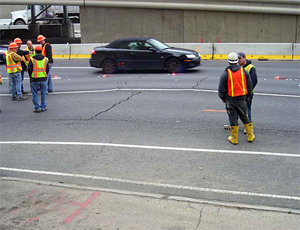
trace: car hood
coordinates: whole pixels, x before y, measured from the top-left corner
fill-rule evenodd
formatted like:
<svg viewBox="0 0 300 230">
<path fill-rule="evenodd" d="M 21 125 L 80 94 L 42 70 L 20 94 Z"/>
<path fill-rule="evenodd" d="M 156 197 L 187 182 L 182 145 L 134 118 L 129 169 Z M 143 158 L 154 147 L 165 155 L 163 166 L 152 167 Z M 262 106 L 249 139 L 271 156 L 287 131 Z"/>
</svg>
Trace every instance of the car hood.
<svg viewBox="0 0 300 230">
<path fill-rule="evenodd" d="M 193 54 L 198 52 L 196 51 L 187 49 L 177 48 L 172 47 L 162 50 L 164 51 L 175 52 L 179 54 Z"/>
</svg>

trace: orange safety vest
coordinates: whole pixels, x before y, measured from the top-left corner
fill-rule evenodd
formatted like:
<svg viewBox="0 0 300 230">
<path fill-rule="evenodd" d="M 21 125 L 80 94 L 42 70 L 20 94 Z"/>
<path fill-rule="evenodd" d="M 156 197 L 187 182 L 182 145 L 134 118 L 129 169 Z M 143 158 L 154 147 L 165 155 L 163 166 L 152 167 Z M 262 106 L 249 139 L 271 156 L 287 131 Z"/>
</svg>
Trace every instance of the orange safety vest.
<svg viewBox="0 0 300 230">
<path fill-rule="evenodd" d="M 32 63 L 33 65 L 32 78 L 44 78 L 48 75 L 46 73 L 46 69 L 48 62 L 48 58 L 44 58 L 43 60 L 37 60 L 33 58 L 31 58 Z"/>
<path fill-rule="evenodd" d="M 22 70 L 21 62 L 16 62 L 18 63 L 14 62 L 14 61 L 11 56 L 11 53 L 8 53 L 8 51 L 5 52 L 6 60 L 6 67 L 7 73 L 15 73 L 19 71 L 21 72 Z"/>
<path fill-rule="evenodd" d="M 45 52 L 46 46 L 48 44 L 49 45 L 51 44 L 47 43 L 45 43 L 43 47 L 42 48 L 42 54 L 45 58 L 46 56 L 46 50 Z M 51 55 L 53 55 L 53 47 L 51 50 Z"/>
<path fill-rule="evenodd" d="M 247 88 L 247 82 L 244 70 L 243 68 L 240 68 L 240 71 L 238 71 L 234 72 L 229 69 L 227 69 L 228 75 L 228 95 L 232 97 L 242 96 L 247 94 L 248 93 Z"/>
</svg>

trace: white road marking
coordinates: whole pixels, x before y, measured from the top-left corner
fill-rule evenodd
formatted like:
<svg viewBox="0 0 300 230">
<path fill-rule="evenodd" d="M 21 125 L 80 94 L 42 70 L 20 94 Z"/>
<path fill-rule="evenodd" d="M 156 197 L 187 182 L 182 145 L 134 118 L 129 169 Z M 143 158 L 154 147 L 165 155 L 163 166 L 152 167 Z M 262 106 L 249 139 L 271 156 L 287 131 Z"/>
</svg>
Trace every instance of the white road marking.
<svg viewBox="0 0 300 230">
<path fill-rule="evenodd" d="M 83 178 L 87 179 L 100 180 L 114 182 L 124 183 L 136 185 L 151 186 L 163 188 L 175 189 L 186 190 L 201 192 L 207 192 L 223 194 L 239 195 L 257 197 L 271 198 L 276 199 L 280 199 L 295 200 L 300 201 L 300 197 L 292 196 L 281 195 L 267 194 L 250 192 L 238 191 L 215 189 L 197 187 L 168 184 L 162 184 L 149 182 L 129 180 L 124 179 L 104 177 L 88 175 L 78 174 L 66 173 L 47 171 L 32 170 L 15 168 L 0 167 L 0 170 L 14 172 L 26 173 L 37 174 L 57 176 L 69 177 L 78 178 Z"/>
<path fill-rule="evenodd" d="M 192 89 L 150 89 L 136 88 L 126 89 L 117 88 L 113 89 L 96 90 L 76 91 L 56 92 L 51 93 L 51 95 L 57 95 L 72 94 L 76 94 L 95 93 L 102 93 L 116 91 L 145 91 L 154 92 L 158 91 L 163 92 L 188 92 L 186 91 L 195 92 L 200 92 L 215 93 L 219 92 L 216 90 L 212 90 Z M 279 94 L 259 93 L 255 93 L 255 95 L 260 96 L 264 96 L 281 97 L 296 98 L 300 98 L 300 95 L 291 95 Z M 11 96 L 11 94 L 0 94 L 0 96 Z"/>
<path fill-rule="evenodd" d="M 223 153 L 236 154 L 257 155 L 271 156 L 288 157 L 295 157 L 299 158 L 300 154 L 280 153 L 265 152 L 249 151 L 241 151 L 229 150 L 207 149 L 188 148 L 172 147 L 157 146 L 137 145 L 120 144 L 104 143 L 82 142 L 58 142 L 36 141 L 2 141 L 1 140 L 0 145 L 6 144 L 10 144 L 15 145 L 15 144 L 26 145 L 66 145 L 89 146 L 105 146 L 109 147 L 128 148 L 135 148 L 144 149 L 159 150 L 180 151 L 193 152 L 216 153 Z"/>
</svg>

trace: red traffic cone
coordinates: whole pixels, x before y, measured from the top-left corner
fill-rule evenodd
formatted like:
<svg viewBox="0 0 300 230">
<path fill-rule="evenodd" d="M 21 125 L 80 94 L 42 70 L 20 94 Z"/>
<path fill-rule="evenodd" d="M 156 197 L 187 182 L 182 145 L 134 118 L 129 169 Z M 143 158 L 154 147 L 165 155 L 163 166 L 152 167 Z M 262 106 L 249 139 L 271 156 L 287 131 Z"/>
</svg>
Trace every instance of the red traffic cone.
<svg viewBox="0 0 300 230">
<path fill-rule="evenodd" d="M 203 38 L 201 38 L 201 43 L 203 43 Z"/>
<path fill-rule="evenodd" d="M 217 43 L 220 43 L 220 39 L 218 37 Z"/>
</svg>

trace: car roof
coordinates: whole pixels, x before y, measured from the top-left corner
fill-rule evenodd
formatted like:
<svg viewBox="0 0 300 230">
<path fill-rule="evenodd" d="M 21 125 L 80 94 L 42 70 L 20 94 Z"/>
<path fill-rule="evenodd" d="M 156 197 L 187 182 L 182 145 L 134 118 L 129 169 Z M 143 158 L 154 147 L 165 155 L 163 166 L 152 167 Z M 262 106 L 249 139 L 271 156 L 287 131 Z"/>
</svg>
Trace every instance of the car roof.
<svg viewBox="0 0 300 230">
<path fill-rule="evenodd" d="M 153 39 L 153 37 L 129 37 L 127 38 L 121 38 L 114 41 L 107 45 L 106 48 L 118 48 L 121 44 L 125 42 L 140 41 L 146 41 L 150 39 Z"/>
</svg>

